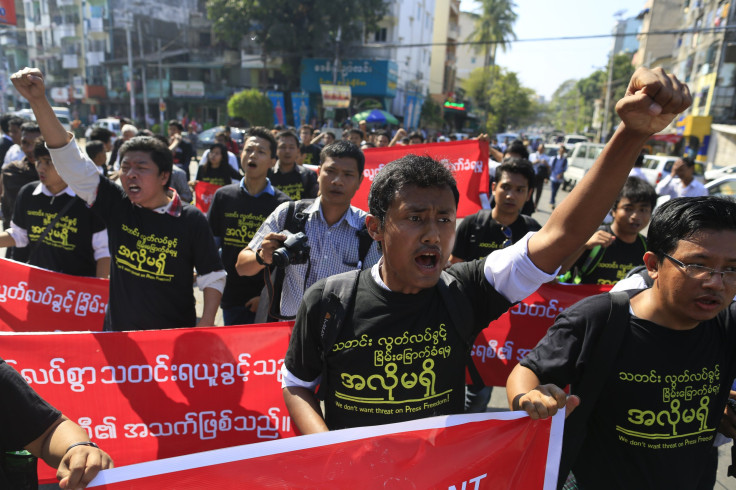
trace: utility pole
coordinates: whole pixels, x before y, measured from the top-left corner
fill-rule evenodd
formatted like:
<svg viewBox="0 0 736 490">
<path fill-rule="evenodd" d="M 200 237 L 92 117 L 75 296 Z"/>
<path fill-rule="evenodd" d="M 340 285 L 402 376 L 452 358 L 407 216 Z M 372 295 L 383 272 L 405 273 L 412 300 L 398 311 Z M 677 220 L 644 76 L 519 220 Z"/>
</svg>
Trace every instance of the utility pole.
<svg viewBox="0 0 736 490">
<path fill-rule="evenodd" d="M 134 79 L 132 55 L 131 37 L 131 33 L 130 31 L 132 22 L 127 21 L 125 29 L 126 34 L 127 52 L 128 59 L 129 81 L 130 111 L 131 117 L 134 123 L 136 119 L 135 104 L 135 96 Z"/>
<path fill-rule="evenodd" d="M 142 37 L 142 32 L 141 25 L 139 20 L 137 24 L 137 30 L 140 56 L 142 65 L 142 86 L 143 96 L 144 118 L 144 127 L 148 129 L 149 123 L 149 109 L 148 104 L 147 81 L 147 77 L 146 73 L 147 69 L 147 64 L 144 58 L 143 46 Z"/>
<path fill-rule="evenodd" d="M 160 131 L 163 131 L 164 125 L 165 108 L 165 104 L 163 98 L 162 66 L 162 52 L 161 41 L 160 39 L 157 40 L 158 58 L 158 71 L 159 93 L 159 113 Z"/>
</svg>

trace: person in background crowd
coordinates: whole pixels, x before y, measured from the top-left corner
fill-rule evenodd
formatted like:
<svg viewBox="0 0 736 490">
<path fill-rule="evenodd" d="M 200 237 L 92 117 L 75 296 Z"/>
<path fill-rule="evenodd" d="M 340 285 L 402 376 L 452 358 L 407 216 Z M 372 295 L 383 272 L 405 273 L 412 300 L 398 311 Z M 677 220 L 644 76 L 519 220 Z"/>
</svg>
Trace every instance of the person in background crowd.
<svg viewBox="0 0 736 490">
<path fill-rule="evenodd" d="M 388 131 L 384 130 L 378 130 L 375 137 L 377 147 L 388 147 L 391 141 Z"/>
<path fill-rule="evenodd" d="M 195 181 L 201 181 L 220 186 L 228 185 L 240 179 L 240 174 L 232 168 L 229 164 L 225 163 L 225 157 L 228 153 L 227 147 L 220 143 L 216 143 L 212 145 L 207 153 L 207 158 L 203 158 L 197 169 Z"/>
<path fill-rule="evenodd" d="M 629 175 L 631 177 L 636 177 L 642 180 L 647 181 L 647 177 L 642 168 L 644 163 L 645 153 L 642 151 L 637 159 L 637 160 Z"/>
<path fill-rule="evenodd" d="M 225 126 L 224 131 L 226 138 L 225 145 L 230 152 L 235 155 L 240 155 L 240 148 L 238 143 L 232 137 L 232 131 L 230 126 Z"/>
<path fill-rule="evenodd" d="M 347 138 L 344 132 L 343 135 L 343 139 L 347 139 L 357 147 L 360 147 L 365 138 L 363 131 L 359 129 L 350 129 L 347 133 Z"/>
<path fill-rule="evenodd" d="M 107 158 L 104 143 L 98 140 L 89 140 L 85 146 L 85 151 L 90 159 L 97 167 L 98 172 L 103 176 L 107 176 L 108 171 L 106 165 Z"/>
<path fill-rule="evenodd" d="M 4 114 L 0 119 L 0 130 L 2 130 L 3 136 L 0 145 L 0 163 L 4 164 L 13 161 L 23 159 L 23 154 L 20 148 L 21 132 L 21 127 L 24 122 L 23 118 L 9 114 Z"/>
<path fill-rule="evenodd" d="M 549 179 L 550 183 L 550 204 L 552 209 L 555 209 L 556 203 L 555 204 L 557 192 L 564 182 L 564 173 L 567 169 L 568 162 L 566 156 L 566 148 L 561 144 L 558 150 L 558 155 L 553 158 L 550 163 L 550 175 Z"/>
<path fill-rule="evenodd" d="M 570 272 L 563 275 L 562 283 L 612 285 L 624 278 L 631 269 L 643 264 L 643 257 L 647 249 L 646 238 L 640 233 L 648 224 L 657 200 L 657 195 L 653 187 L 646 182 L 635 177 L 629 177 L 613 205 L 610 213 L 613 219 L 611 225 L 604 225 L 577 251 L 564 261 L 561 270 Z"/>
<path fill-rule="evenodd" d="M 15 247 L 14 258 L 38 267 L 66 274 L 91 277 L 109 278 L 110 258 L 107 233 L 101 219 L 79 199 L 58 174 L 42 137 L 35 139 L 33 153 L 40 182 L 31 182 L 22 187 L 18 195 L 9 229 L 0 233 L 0 247 Z"/>
<path fill-rule="evenodd" d="M 16 198 L 21 188 L 28 183 L 38 180 L 39 177 L 35 167 L 34 142 L 41 134 L 38 124 L 34 122 L 26 122 L 21 125 L 21 139 L 20 146 L 24 155 L 22 160 L 14 161 L 3 167 L 0 173 L 0 207 L 3 217 L 3 229 L 8 231 L 14 210 Z M 23 261 L 27 260 L 27 251 L 17 250 L 18 256 L 16 260 Z M 6 258 L 15 258 L 16 248 L 9 248 L 6 252 Z"/>
<path fill-rule="evenodd" d="M 549 164 L 549 158 L 545 153 L 544 145 L 540 143 L 537 148 L 536 152 L 530 155 L 530 162 L 533 164 L 535 173 L 535 180 L 533 186 L 535 191 L 533 196 L 534 210 L 538 208 L 545 181 L 546 181 L 549 176 L 550 167 Z"/>
<path fill-rule="evenodd" d="M 127 123 L 122 126 L 121 133 L 121 138 L 116 139 L 112 145 L 112 152 L 110 156 L 110 163 L 108 171 L 114 171 L 119 170 L 120 166 L 119 157 L 119 149 L 124 143 L 139 134 L 138 129 L 132 124 Z"/>
<path fill-rule="evenodd" d="M 186 137 L 192 146 L 195 150 L 195 153 L 198 145 L 198 139 L 199 139 L 197 131 L 197 124 L 193 118 L 187 127 L 188 131 L 187 132 Z"/>
<path fill-rule="evenodd" d="M 694 178 L 695 166 L 695 162 L 689 158 L 685 157 L 677 160 L 674 164 L 670 174 L 666 176 L 657 184 L 656 189 L 658 195 L 668 195 L 673 198 L 676 197 L 696 197 L 708 195 L 707 189 L 701 182 Z"/>
<path fill-rule="evenodd" d="M 91 441 L 87 432 L 40 397 L 26 382 L 20 374 L 7 364 L 4 360 L 0 358 L 0 391 L 3 395 L 3 401 L 0 405 L 0 418 L 3 429 L 0 433 L 0 454 L 4 455 L 10 451 L 26 450 L 53 468 L 57 469 L 57 478 L 61 489 L 72 489 L 85 488 L 100 471 L 114 466 L 111 457 Z M 0 464 L 0 488 L 12 489 L 38 487 L 38 482 L 34 462 L 33 474 L 22 473 L 8 465 Z"/>
<path fill-rule="evenodd" d="M 413 132 L 409 134 L 408 139 L 409 137 L 409 145 L 423 144 L 425 141 L 425 139 L 421 132 L 417 131 L 413 131 Z"/>
<path fill-rule="evenodd" d="M 188 180 L 189 180 L 190 170 L 189 170 L 191 159 L 194 155 L 194 151 L 191 145 L 183 136 L 183 126 L 176 120 L 170 120 L 168 126 L 169 144 L 169 148 L 172 153 L 174 165 L 185 171 Z"/>
<path fill-rule="evenodd" d="M 228 275 L 221 303 L 224 325 L 254 324 L 260 294 L 265 284 L 263 275 L 259 274 L 251 277 L 239 275 L 236 269 L 237 256 L 248 244 L 264 221 L 279 204 L 290 200 L 288 196 L 272 186 L 267 176 L 268 170 L 276 164 L 277 141 L 265 127 L 254 127 L 249 130 L 241 158 L 244 176 L 238 184 L 229 185 L 217 190 L 208 213 L 208 220 L 216 240 L 222 251 L 222 259 Z"/>
<path fill-rule="evenodd" d="M 79 149 L 73 136 L 65 131 L 47 100 L 43 76 L 39 69 L 27 68 L 13 74 L 11 79 L 18 92 L 29 101 L 59 174 L 78 196 L 91 205 L 107 225 L 112 261 L 109 302 L 105 318 L 105 330 L 140 330 L 213 325 L 226 277 L 206 217 L 198 209 L 183 203 L 176 193 L 167 187 L 173 163 L 171 150 L 158 140 L 148 137 L 135 137 L 121 147 L 121 188 L 99 175 L 94 164 Z M 197 322 L 192 286 L 192 272 L 197 269 L 197 283 L 203 291 L 204 303 L 202 318 Z"/>
<path fill-rule="evenodd" d="M 316 198 L 318 190 L 317 175 L 314 171 L 302 167 L 296 163 L 300 154 L 299 147 L 299 141 L 295 133 L 288 131 L 282 131 L 277 138 L 277 151 L 278 161 L 275 167 L 268 170 L 268 177 L 272 185 L 286 194 L 293 200 Z"/>
<path fill-rule="evenodd" d="M 299 134 L 299 138 L 301 142 L 300 150 L 303 158 L 301 164 L 314 165 L 319 165 L 319 160 L 320 148 L 312 143 L 314 136 L 314 129 L 311 125 L 305 124 L 300 127 Z"/>
</svg>

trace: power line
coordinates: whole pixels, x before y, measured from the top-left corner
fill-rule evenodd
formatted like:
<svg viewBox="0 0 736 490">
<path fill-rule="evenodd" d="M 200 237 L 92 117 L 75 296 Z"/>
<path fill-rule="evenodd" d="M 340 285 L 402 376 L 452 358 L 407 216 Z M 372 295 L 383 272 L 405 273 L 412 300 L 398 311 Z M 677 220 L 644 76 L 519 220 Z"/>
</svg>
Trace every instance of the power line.
<svg viewBox="0 0 736 490">
<path fill-rule="evenodd" d="M 481 45 L 504 44 L 509 44 L 525 42 L 542 42 L 597 39 L 614 37 L 619 38 L 637 36 L 676 35 L 693 33 L 694 34 L 703 34 L 713 32 L 719 32 L 732 31 L 736 30 L 736 25 L 718 26 L 720 27 L 702 28 L 677 29 L 632 33 L 620 33 L 589 35 L 518 39 L 511 40 L 482 42 L 478 41 L 465 41 L 433 43 L 400 44 L 378 43 L 363 44 L 362 47 L 375 48 L 404 48 L 446 46 Z"/>
</svg>

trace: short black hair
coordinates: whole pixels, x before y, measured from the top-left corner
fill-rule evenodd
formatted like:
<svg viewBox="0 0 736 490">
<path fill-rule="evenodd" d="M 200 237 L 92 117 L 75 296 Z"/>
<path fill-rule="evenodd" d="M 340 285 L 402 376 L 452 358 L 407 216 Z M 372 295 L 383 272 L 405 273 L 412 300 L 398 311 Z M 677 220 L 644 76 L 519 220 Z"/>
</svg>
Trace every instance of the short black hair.
<svg viewBox="0 0 736 490">
<path fill-rule="evenodd" d="M 105 128 L 101 127 L 95 127 L 90 133 L 90 140 L 96 140 L 101 141 L 104 143 L 108 143 L 113 136 L 115 136 L 113 132 Z"/>
<path fill-rule="evenodd" d="M 529 190 L 533 187 L 535 180 L 535 173 L 532 164 L 527 159 L 516 157 L 507 157 L 503 159 L 501 164 L 496 168 L 495 175 L 495 179 L 497 182 L 501 180 L 503 172 L 522 175 L 527 181 Z"/>
<path fill-rule="evenodd" d="M 356 134 L 360 136 L 362 141 L 364 138 L 365 140 L 365 135 L 363 131 L 357 128 L 351 128 L 348 133 L 349 134 Z"/>
<path fill-rule="evenodd" d="M 687 167 L 694 167 L 695 163 L 695 162 L 692 158 L 688 157 L 681 157 L 680 159 L 682 160 Z"/>
<path fill-rule="evenodd" d="M 326 146 L 320 151 L 320 165 L 324 162 L 327 157 L 334 158 L 351 158 L 356 161 L 359 175 L 362 176 L 365 164 L 365 158 L 363 153 L 358 147 L 348 140 L 338 140 Z"/>
<path fill-rule="evenodd" d="M 426 140 L 425 139 L 421 132 L 417 131 L 414 131 L 408 135 L 409 140 L 418 138 L 422 143 Z"/>
<path fill-rule="evenodd" d="M 665 259 L 663 254 L 671 254 L 677 247 L 680 240 L 685 240 L 704 231 L 736 231 L 736 201 L 726 198 L 711 196 L 685 197 L 672 199 L 659 206 L 653 215 L 649 227 L 647 237 L 647 248 L 661 260 Z"/>
<path fill-rule="evenodd" d="M 39 135 L 34 141 L 33 154 L 35 159 L 45 156 L 50 156 L 50 152 L 46 146 L 44 137 Z"/>
<path fill-rule="evenodd" d="M 384 136 L 388 138 L 390 142 L 391 138 L 390 134 L 387 130 L 383 129 L 379 129 L 381 130 L 377 130 L 375 133 L 376 136 Z"/>
<path fill-rule="evenodd" d="M 20 126 L 26 121 L 22 118 L 13 114 L 5 114 L 0 117 L 0 129 L 6 136 L 9 132 L 11 124 L 12 125 L 21 127 Z"/>
<path fill-rule="evenodd" d="M 171 127 L 176 127 L 179 131 L 183 131 L 183 125 L 177 120 L 173 119 L 168 122 L 168 126 Z"/>
<path fill-rule="evenodd" d="M 524 159 L 529 159 L 529 153 L 527 148 L 521 140 L 515 139 L 511 143 L 507 148 L 503 154 L 506 155 L 512 153 Z"/>
<path fill-rule="evenodd" d="M 283 139 L 284 138 L 292 138 L 295 140 L 297 147 L 300 145 L 300 141 L 296 133 L 290 130 L 285 130 L 280 132 L 276 138 L 277 142 Z"/>
<path fill-rule="evenodd" d="M 371 186 L 368 200 L 370 213 L 377 218 L 383 224 L 387 213 L 398 192 L 408 186 L 413 185 L 421 188 L 440 187 L 448 186 L 453 194 L 456 207 L 459 201 L 459 194 L 456 182 L 450 170 L 440 162 L 428 156 L 420 156 L 413 154 L 409 154 L 401 158 L 389 163 L 376 174 Z"/>
<path fill-rule="evenodd" d="M 104 143 L 98 140 L 91 140 L 86 143 L 85 148 L 86 153 L 91 160 L 94 160 L 95 157 L 101 153 L 105 152 Z"/>
<path fill-rule="evenodd" d="M 37 122 L 31 121 L 26 121 L 28 122 L 24 122 L 21 126 L 21 132 L 33 132 L 40 133 L 41 131 L 39 126 Z"/>
<path fill-rule="evenodd" d="M 271 157 L 276 159 L 277 142 L 270 130 L 264 127 L 260 126 L 256 126 L 250 128 L 247 133 L 246 138 L 253 137 L 257 137 L 268 141 L 271 152 Z"/>
<path fill-rule="evenodd" d="M 172 153 L 166 144 L 156 137 L 142 136 L 136 136 L 122 144 L 119 150 L 119 156 L 121 163 L 127 152 L 138 151 L 148 153 L 153 161 L 159 169 L 159 175 L 167 171 L 171 176 L 173 164 L 173 158 Z M 168 187 L 168 180 L 164 187 Z"/>
<path fill-rule="evenodd" d="M 658 196 L 655 189 L 648 182 L 636 177 L 628 177 L 621 191 L 614 202 L 611 210 L 617 209 L 621 199 L 626 198 L 633 204 L 644 203 L 649 204 L 652 210 L 655 208 Z"/>
</svg>

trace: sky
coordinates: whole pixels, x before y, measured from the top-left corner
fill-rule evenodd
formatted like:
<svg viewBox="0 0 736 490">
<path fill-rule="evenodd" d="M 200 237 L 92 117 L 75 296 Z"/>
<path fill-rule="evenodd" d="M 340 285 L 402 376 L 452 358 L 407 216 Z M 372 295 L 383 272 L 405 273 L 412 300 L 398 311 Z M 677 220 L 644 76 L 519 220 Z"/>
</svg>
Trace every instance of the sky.
<svg viewBox="0 0 736 490">
<path fill-rule="evenodd" d="M 613 43 L 613 37 L 595 39 L 512 43 L 505 53 L 499 50 L 497 65 L 518 73 L 522 84 L 549 100 L 556 89 L 566 80 L 584 78 L 597 69 L 605 66 Z M 615 24 L 614 13 L 624 9 L 623 19 L 635 16 L 644 8 L 645 0 L 618 0 L 614 2 L 587 0 L 515 0 L 517 20 L 513 28 L 518 40 L 538 38 L 610 34 Z M 461 0 L 461 11 L 478 11 L 479 3 L 473 0 Z"/>
</svg>

